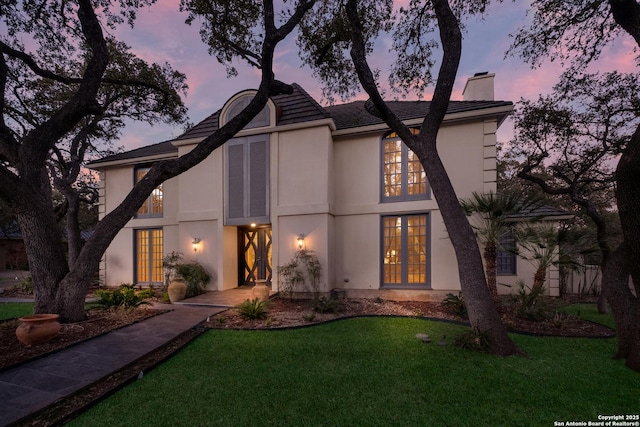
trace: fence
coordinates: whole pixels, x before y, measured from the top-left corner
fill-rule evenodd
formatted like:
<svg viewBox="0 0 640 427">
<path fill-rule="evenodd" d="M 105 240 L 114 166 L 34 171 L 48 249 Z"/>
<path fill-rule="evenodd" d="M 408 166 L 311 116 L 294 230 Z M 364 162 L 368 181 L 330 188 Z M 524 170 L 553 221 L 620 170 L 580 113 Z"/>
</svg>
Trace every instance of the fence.
<svg viewBox="0 0 640 427">
<path fill-rule="evenodd" d="M 601 270 L 599 265 L 585 265 L 580 270 L 570 271 L 563 275 L 561 285 L 562 293 L 579 294 L 586 294 L 595 295 L 599 294 L 601 286 Z"/>
</svg>

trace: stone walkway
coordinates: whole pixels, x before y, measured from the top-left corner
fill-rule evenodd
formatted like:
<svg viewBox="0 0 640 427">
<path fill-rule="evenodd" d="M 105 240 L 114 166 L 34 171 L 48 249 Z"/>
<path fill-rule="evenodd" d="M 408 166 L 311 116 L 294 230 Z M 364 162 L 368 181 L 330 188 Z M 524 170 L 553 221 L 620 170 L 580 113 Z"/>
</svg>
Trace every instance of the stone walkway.
<svg viewBox="0 0 640 427">
<path fill-rule="evenodd" d="M 173 310 L 111 332 L 0 373 L 0 426 L 5 426 L 20 420 L 85 387 L 123 368 L 156 349 L 161 347 L 206 319 L 251 297 L 251 288 L 241 288 L 218 292 L 213 292 L 169 306 L 164 306 Z M 0 302 L 7 300 L 0 298 Z"/>
</svg>

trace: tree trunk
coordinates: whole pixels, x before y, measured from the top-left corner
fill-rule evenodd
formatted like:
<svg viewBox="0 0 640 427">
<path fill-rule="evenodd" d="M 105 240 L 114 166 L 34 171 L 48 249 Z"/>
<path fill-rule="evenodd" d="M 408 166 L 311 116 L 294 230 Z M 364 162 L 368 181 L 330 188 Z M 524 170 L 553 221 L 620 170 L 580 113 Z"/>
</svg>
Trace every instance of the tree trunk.
<svg viewBox="0 0 640 427">
<path fill-rule="evenodd" d="M 638 319 L 638 299 L 634 296 L 629 287 L 629 275 L 625 260 L 625 252 L 624 245 L 620 245 L 617 249 L 613 251 L 603 268 L 602 283 L 602 290 L 611 305 L 616 328 L 618 348 L 614 358 L 619 359 L 627 359 L 627 363 L 635 364 L 640 358 L 640 347 L 639 343 L 640 323 Z"/>
<path fill-rule="evenodd" d="M 80 252 L 82 245 L 81 236 L 81 232 L 79 224 L 80 200 L 78 194 L 70 190 L 69 194 L 64 194 L 68 201 L 68 209 L 66 215 L 66 225 L 65 223 L 68 252 L 68 263 L 70 267 L 74 264 Z"/>
<path fill-rule="evenodd" d="M 542 267 L 539 267 L 536 271 L 534 275 L 534 280 L 532 288 L 532 292 L 536 291 L 537 292 L 542 293 L 542 289 L 544 288 L 544 284 L 546 279 L 546 268 Z"/>
<path fill-rule="evenodd" d="M 598 297 L 597 304 L 598 313 L 601 314 L 607 314 L 608 312 L 608 304 L 607 299 L 605 294 L 601 289 L 600 293 Z"/>
<path fill-rule="evenodd" d="M 461 206 L 437 151 L 434 138 L 434 142 L 427 144 L 427 156 L 420 159 L 427 174 L 428 180 L 435 196 L 456 254 L 461 287 L 466 302 L 469 319 L 472 326 L 488 336 L 491 342 L 490 351 L 494 354 L 505 356 L 517 354 L 524 354 L 513 342 L 510 338 L 493 301 L 485 278 L 483 265 L 476 238 Z"/>
<path fill-rule="evenodd" d="M 494 301 L 499 308 L 499 301 L 497 287 L 497 280 L 496 265 L 497 253 L 496 242 L 487 242 L 484 247 L 483 255 L 485 263 L 487 285 Z"/>
<path fill-rule="evenodd" d="M 15 209 L 15 216 L 20 226 L 29 263 L 30 274 L 33 280 L 35 303 L 34 313 L 50 313 L 61 314 L 61 307 L 56 297 L 60 282 L 68 272 L 68 267 L 65 255 L 65 249 L 50 206 L 46 205 L 51 201 L 43 200 L 37 194 L 31 197 L 22 194 L 23 207 Z"/>
<path fill-rule="evenodd" d="M 640 296 L 640 184 L 640 135 L 640 127 L 638 127 L 631 138 L 621 157 L 617 167 L 616 174 L 617 183 L 616 194 L 624 239 L 626 263 L 632 278 L 636 296 Z M 626 363 L 633 370 L 640 371 L 640 352 L 638 348 L 640 344 L 640 332 L 636 331 L 635 337 L 631 336 L 632 344 L 630 353 Z M 638 323 L 638 315 L 640 298 L 636 298 L 636 313 L 635 322 Z"/>
<path fill-rule="evenodd" d="M 626 247 L 627 264 L 636 289 L 636 294 L 640 296 L 640 184 L 640 126 L 633 135 L 622 155 L 617 167 L 616 174 L 617 181 L 616 194 L 624 239 Z"/>
<path fill-rule="evenodd" d="M 432 4 L 438 23 L 440 38 L 443 50 L 443 57 L 429 111 L 423 121 L 419 135 L 413 135 L 405 124 L 390 110 L 377 89 L 376 79 L 367 62 L 363 27 L 358 14 L 358 5 L 356 0 L 348 0 L 346 10 L 351 26 L 352 47 L 350 53 L 361 84 L 370 97 L 368 102 L 389 127 L 397 133 L 407 145 L 418 157 L 423 167 L 443 218 L 456 254 L 461 287 L 466 303 L 470 322 L 472 326 L 489 337 L 491 344 L 490 351 L 494 354 L 504 356 L 523 354 L 511 340 L 494 304 L 487 286 L 481 255 L 473 230 L 466 217 L 436 148 L 437 135 L 447 110 L 459 64 L 462 38 L 457 19 L 446 0 L 433 0 Z"/>
</svg>

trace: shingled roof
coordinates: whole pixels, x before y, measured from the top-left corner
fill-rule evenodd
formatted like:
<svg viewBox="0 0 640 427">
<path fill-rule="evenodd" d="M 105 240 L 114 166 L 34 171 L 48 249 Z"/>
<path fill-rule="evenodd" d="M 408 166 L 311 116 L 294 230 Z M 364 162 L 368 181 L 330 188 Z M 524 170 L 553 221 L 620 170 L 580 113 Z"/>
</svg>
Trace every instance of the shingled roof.
<svg viewBox="0 0 640 427">
<path fill-rule="evenodd" d="M 277 119 L 277 125 L 283 125 L 307 122 L 331 118 L 331 115 L 301 87 L 297 83 L 293 83 L 293 94 L 282 94 L 271 97 L 272 101 L 278 110 Z M 209 136 L 218 129 L 219 119 L 221 110 L 219 110 L 182 135 L 176 138 L 176 141 L 197 138 L 203 138 Z"/>
<path fill-rule="evenodd" d="M 337 130 L 350 129 L 367 126 L 383 124 L 383 120 L 368 113 L 364 107 L 364 101 L 357 101 L 333 106 L 323 107 L 301 87 L 293 83 L 293 94 L 280 94 L 271 98 L 278 111 L 277 118 L 277 126 L 315 121 L 326 119 L 333 119 Z M 100 159 L 89 163 L 90 168 L 105 163 L 168 154 L 177 153 L 177 147 L 173 145 L 172 141 L 206 138 L 218 129 L 220 109 L 184 133 L 171 141 L 166 141 Z M 430 101 L 392 101 L 387 104 L 398 116 L 402 120 L 407 120 L 423 118 L 429 110 Z M 512 102 L 504 101 L 450 101 L 447 114 L 459 113 L 498 107 L 512 106 Z"/>
<path fill-rule="evenodd" d="M 177 154 L 178 150 L 176 146 L 172 144 L 172 140 L 169 140 L 132 150 L 105 157 L 88 163 L 88 167 L 95 167 L 104 163 L 118 161 L 162 155 L 165 154 Z"/>
<path fill-rule="evenodd" d="M 349 103 L 325 107 L 331 115 L 338 130 L 348 129 L 385 123 L 381 119 L 372 115 L 367 112 L 364 107 L 365 101 L 355 101 Z M 425 117 L 429 110 L 431 101 L 391 101 L 386 103 L 394 113 L 402 120 L 420 119 Z M 447 114 L 459 113 L 495 107 L 510 106 L 513 104 L 507 101 L 450 101 L 447 111 Z"/>
</svg>

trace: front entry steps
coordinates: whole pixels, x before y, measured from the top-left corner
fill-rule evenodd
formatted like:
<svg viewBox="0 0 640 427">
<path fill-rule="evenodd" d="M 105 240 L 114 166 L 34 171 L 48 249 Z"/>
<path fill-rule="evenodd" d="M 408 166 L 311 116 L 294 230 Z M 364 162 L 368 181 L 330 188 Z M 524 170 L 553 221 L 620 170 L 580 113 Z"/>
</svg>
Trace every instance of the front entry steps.
<svg viewBox="0 0 640 427">
<path fill-rule="evenodd" d="M 240 304 L 247 299 L 253 299 L 252 290 L 252 286 L 245 286 L 223 291 L 209 291 L 204 294 L 194 297 L 179 301 L 173 304 L 180 305 L 206 306 L 231 308 Z M 270 295 L 274 295 L 272 291 Z"/>
</svg>

